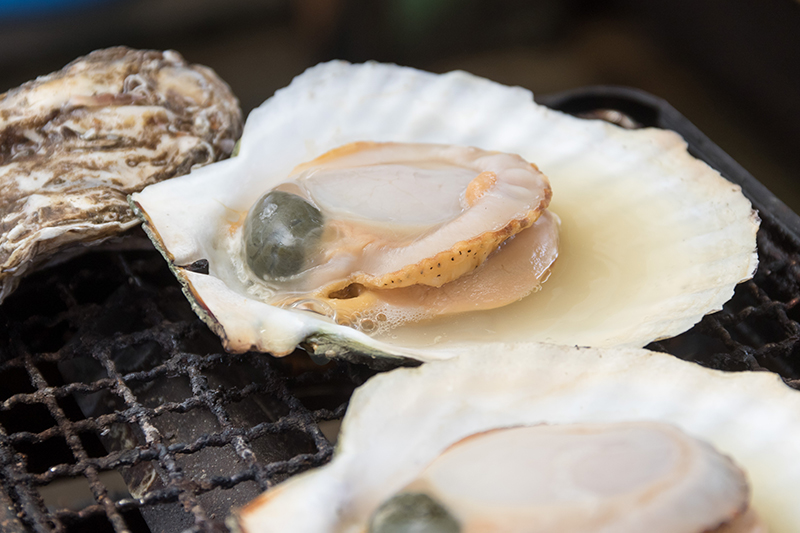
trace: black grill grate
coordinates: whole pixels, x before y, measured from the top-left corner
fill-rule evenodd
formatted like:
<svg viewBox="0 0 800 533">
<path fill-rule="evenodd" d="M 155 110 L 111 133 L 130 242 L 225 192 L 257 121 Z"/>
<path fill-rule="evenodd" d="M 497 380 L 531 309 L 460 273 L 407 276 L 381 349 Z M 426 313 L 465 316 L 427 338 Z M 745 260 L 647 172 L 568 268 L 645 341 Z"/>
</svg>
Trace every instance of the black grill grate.
<svg viewBox="0 0 800 533">
<path fill-rule="evenodd" d="M 372 375 L 368 368 L 335 362 L 321 368 L 300 353 L 281 361 L 259 354 L 228 355 L 192 312 L 158 253 L 123 253 L 94 253 L 30 278 L 3 306 L 4 333 L 0 371 L 0 481 L 3 485 L 1 531 L 148 531 L 146 524 L 159 524 L 157 531 L 225 531 L 223 521 L 232 504 L 241 505 L 279 480 L 328 460 L 333 450 L 319 423 L 341 418 L 352 389 Z M 70 479 L 84 479 L 92 500 L 79 508 L 59 508 L 58 501 L 45 501 L 46 488 Z M 113 470 L 122 473 L 123 483 L 102 475 Z M 47 302 L 44 308 L 28 303 Z"/>
<path fill-rule="evenodd" d="M 343 414 L 351 392 L 374 372 L 363 366 L 340 362 L 318 366 L 301 352 L 280 360 L 254 353 L 235 355 L 224 353 L 218 341 L 194 315 L 161 257 L 155 251 L 96 251 L 27 278 L 0 309 L 0 532 L 227 532 L 223 521 L 230 511 L 286 477 L 328 461 L 334 449 L 325 432 Z M 770 370 L 778 373 L 792 386 L 800 389 L 800 242 L 793 236 L 800 223 L 778 217 L 750 192 L 764 219 L 758 240 L 760 267 L 755 279 L 741 285 L 723 311 L 705 318 L 688 333 L 648 346 L 714 368 L 729 370 Z M 685 135 L 696 154 L 715 164 L 701 152 L 710 148 L 692 129 L 681 131 L 682 122 L 662 104 L 624 91 L 611 94 L 612 107 L 605 89 L 599 94 L 577 93 L 550 100 L 549 104 L 578 114 L 600 106 L 621 109 L 638 123 L 673 127 Z"/>
</svg>

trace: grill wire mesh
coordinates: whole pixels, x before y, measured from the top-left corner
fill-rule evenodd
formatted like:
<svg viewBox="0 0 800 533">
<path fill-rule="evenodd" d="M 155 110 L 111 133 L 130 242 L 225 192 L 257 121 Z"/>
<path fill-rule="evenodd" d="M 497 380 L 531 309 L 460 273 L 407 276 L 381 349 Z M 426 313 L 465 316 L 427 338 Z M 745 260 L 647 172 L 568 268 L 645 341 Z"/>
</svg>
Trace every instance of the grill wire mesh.
<svg viewBox="0 0 800 533">
<path fill-rule="evenodd" d="M 0 308 L 0 532 L 224 532 L 226 515 L 278 481 L 331 459 L 334 421 L 342 417 L 352 390 L 375 373 L 364 366 L 341 362 L 318 365 L 299 352 L 281 360 L 255 353 L 225 354 L 218 341 L 194 315 L 162 258 L 154 251 L 95 251 L 29 277 Z M 713 368 L 733 371 L 767 370 L 779 373 L 790 386 L 800 389 L 800 245 L 767 215 L 758 234 L 759 268 L 753 280 L 739 285 L 723 311 L 706 317 L 687 333 L 647 346 Z"/>
<path fill-rule="evenodd" d="M 282 361 L 259 354 L 228 355 L 191 310 L 162 258 L 156 252 L 92 253 L 29 278 L 2 307 L 3 332 L 0 371 L 0 532 L 147 531 L 166 531 L 226 531 L 223 521 L 232 505 L 240 505 L 287 476 L 327 462 L 334 448 L 319 426 L 342 416 L 350 393 L 373 373 L 365 367 L 338 362 L 320 366 L 298 353 Z M 59 483 L 67 494 L 86 492 L 85 502 L 63 505 L 59 499 Z"/>
</svg>

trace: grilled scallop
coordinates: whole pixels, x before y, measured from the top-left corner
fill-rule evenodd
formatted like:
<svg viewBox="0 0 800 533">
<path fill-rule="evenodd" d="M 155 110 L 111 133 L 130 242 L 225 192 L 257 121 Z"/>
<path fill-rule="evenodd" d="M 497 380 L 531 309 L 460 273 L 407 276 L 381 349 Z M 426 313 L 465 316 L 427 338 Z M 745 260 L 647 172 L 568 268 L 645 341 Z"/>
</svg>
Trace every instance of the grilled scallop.
<svg viewBox="0 0 800 533">
<path fill-rule="evenodd" d="M 293 532 L 298 533 L 385 533 L 391 531 L 500 532 L 558 532 L 761 533 L 791 533 L 800 530 L 800 509 L 797 505 L 800 471 L 796 457 L 800 442 L 800 394 L 769 372 L 728 373 L 707 369 L 666 354 L 637 349 L 603 349 L 507 344 L 488 354 L 483 346 L 449 360 L 428 363 L 414 369 L 397 369 L 374 377 L 354 393 L 344 418 L 332 462 L 274 487 L 235 514 L 235 522 L 243 533 Z"/>
<path fill-rule="evenodd" d="M 373 329 L 391 330 L 402 323 L 469 310 L 490 309 L 521 299 L 536 289 L 557 256 L 557 223 L 551 215 L 542 216 L 551 197 L 548 181 L 535 166 L 514 155 L 446 145 L 394 143 L 355 143 L 341 147 L 295 169 L 284 184 L 271 191 L 249 211 L 242 228 L 243 253 L 247 265 L 240 267 L 274 292 L 269 303 L 286 307 L 311 304 L 336 321 L 364 329 L 367 322 L 374 324 Z"/>
<path fill-rule="evenodd" d="M 233 352 L 257 350 L 283 356 L 299 346 L 320 355 L 394 364 L 406 358 L 427 361 L 452 357 L 465 349 L 502 342 L 545 342 L 598 346 L 643 346 L 653 340 L 680 334 L 731 297 L 735 284 L 750 277 L 756 267 L 755 237 L 759 220 L 739 188 L 687 153 L 684 141 L 673 132 L 651 129 L 630 131 L 605 123 L 574 118 L 536 105 L 528 91 L 503 86 L 462 72 L 437 75 L 392 65 L 331 62 L 311 68 L 249 115 L 238 157 L 195 170 L 188 176 L 151 186 L 130 198 L 154 242 L 167 259 L 195 309 Z M 490 203 L 506 203 L 507 219 L 482 216 Z M 493 157 L 519 165 L 498 173 L 488 165 Z M 460 221 L 477 222 L 459 236 Z M 515 184 L 517 171 L 529 184 Z"/>
</svg>

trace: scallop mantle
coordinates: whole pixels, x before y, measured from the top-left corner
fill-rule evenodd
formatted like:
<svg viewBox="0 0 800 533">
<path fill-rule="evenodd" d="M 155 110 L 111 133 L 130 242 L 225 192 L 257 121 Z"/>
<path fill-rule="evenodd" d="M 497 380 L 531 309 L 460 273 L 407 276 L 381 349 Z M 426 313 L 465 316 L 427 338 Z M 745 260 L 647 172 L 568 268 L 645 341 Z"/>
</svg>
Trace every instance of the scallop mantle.
<svg viewBox="0 0 800 533">
<path fill-rule="evenodd" d="M 150 186 L 129 201 L 181 283 L 196 312 L 233 352 L 255 350 L 284 356 L 298 346 L 318 355 L 392 365 L 404 360 L 428 361 L 449 358 L 476 345 L 488 346 L 498 342 L 533 342 L 602 347 L 637 347 L 684 332 L 731 297 L 736 284 L 752 277 L 757 265 L 756 234 L 760 220 L 739 187 L 687 153 L 687 144 L 674 132 L 652 128 L 630 131 L 604 122 L 579 119 L 536 105 L 529 90 L 503 85 L 460 71 L 439 75 L 388 64 L 333 61 L 309 69 L 251 113 L 245 126 L 238 157 L 192 171 L 190 175 Z M 550 179 L 554 195 L 549 209 L 561 218 L 561 251 L 550 278 L 539 292 L 504 308 L 460 315 L 447 335 L 439 322 L 393 330 L 390 339 L 375 338 L 307 311 L 281 309 L 261 302 L 237 272 L 237 262 L 230 259 L 238 245 L 228 237 L 250 207 L 265 192 L 282 183 L 293 168 L 339 146 L 363 140 L 382 142 L 422 142 L 462 145 L 517 154 L 537 165 Z M 492 330 L 493 338 L 472 336 Z M 208 261 L 208 273 L 197 271 Z"/>
<path fill-rule="evenodd" d="M 776 374 L 765 372 L 732 373 L 709 369 L 665 354 L 641 349 L 604 349 L 541 345 L 498 345 L 488 358 L 484 350 L 472 350 L 454 359 L 429 363 L 417 368 L 401 368 L 374 377 L 355 391 L 343 421 L 332 462 L 324 466 L 301 474 L 269 490 L 233 515 L 242 533 L 266 533 L 270 532 L 317 533 L 360 531 L 378 506 L 417 477 L 421 471 L 453 443 L 491 429 L 542 424 L 597 424 L 650 421 L 672 424 L 692 437 L 708 442 L 739 465 L 746 472 L 751 490 L 751 506 L 772 533 L 800 532 L 800 506 L 796 505 L 800 487 L 800 462 L 796 461 L 800 443 L 800 392 L 787 387 Z"/>
</svg>

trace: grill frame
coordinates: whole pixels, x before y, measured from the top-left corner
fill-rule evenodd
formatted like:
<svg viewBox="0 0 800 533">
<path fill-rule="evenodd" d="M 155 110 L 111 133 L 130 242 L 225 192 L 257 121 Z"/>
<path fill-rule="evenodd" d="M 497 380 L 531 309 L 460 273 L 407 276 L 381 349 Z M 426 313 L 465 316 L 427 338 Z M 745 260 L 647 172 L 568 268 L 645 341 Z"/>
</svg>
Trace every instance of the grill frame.
<svg viewBox="0 0 800 533">
<path fill-rule="evenodd" d="M 223 532 L 225 511 L 289 476 L 328 461 L 335 448 L 322 429 L 344 415 L 350 392 L 376 372 L 361 365 L 336 361 L 319 367 L 300 351 L 283 360 L 257 354 L 228 355 L 192 311 L 157 251 L 94 251 L 28 278 L 0 309 L 0 385 L 0 444 L 0 530 L 9 533 L 95 531 L 135 532 L 164 531 Z M 627 119 L 630 126 L 654 126 L 675 130 L 688 141 L 690 152 L 739 185 L 762 217 L 758 238 L 760 266 L 754 279 L 738 286 L 732 299 L 721 312 L 708 316 L 687 333 L 647 346 L 707 366 L 728 370 L 769 370 L 779 373 L 789 385 L 800 389 L 800 218 L 666 102 L 634 88 L 590 87 L 538 98 L 539 103 L 580 116 Z M 85 479 L 93 502 L 79 509 L 46 507 L 42 488 L 69 478 Z M 126 496 L 113 487 L 107 472 L 119 472 L 128 487 Z M 224 455 L 224 474 L 214 473 L 213 457 Z M 192 420 L 193 427 L 173 427 L 176 419 Z"/>
</svg>

